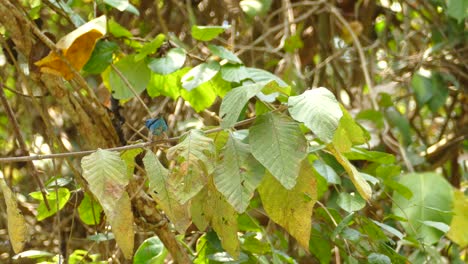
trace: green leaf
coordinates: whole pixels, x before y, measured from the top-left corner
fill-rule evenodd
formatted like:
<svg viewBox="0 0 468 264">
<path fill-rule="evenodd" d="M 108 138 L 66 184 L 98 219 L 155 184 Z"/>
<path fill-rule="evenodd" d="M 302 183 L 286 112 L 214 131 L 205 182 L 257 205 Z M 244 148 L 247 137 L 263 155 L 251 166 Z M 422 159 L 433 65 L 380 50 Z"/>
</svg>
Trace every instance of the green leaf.
<svg viewBox="0 0 468 264">
<path fill-rule="evenodd" d="M 343 167 L 346 171 L 362 198 L 364 198 L 366 201 L 370 199 L 372 195 L 372 189 L 370 186 L 363 177 L 361 173 L 355 168 L 353 164 L 351 164 L 349 160 L 345 157 L 338 151 L 334 148 L 330 146 L 329 150 L 336 159 Z"/>
<path fill-rule="evenodd" d="M 450 227 L 450 226 L 446 224 L 441 222 L 431 221 L 421 221 L 423 224 L 430 227 L 434 227 L 434 228 L 439 230 L 443 232 L 443 233 L 447 233 L 449 231 Z"/>
<path fill-rule="evenodd" d="M 383 152 L 366 150 L 367 149 L 357 147 L 353 147 L 350 152 L 348 152 L 344 155 L 350 160 L 362 160 L 384 164 L 391 164 L 395 163 L 395 156 L 391 154 Z"/>
<path fill-rule="evenodd" d="M 221 154 L 221 158 L 216 168 L 214 176 L 214 181 L 217 188 L 225 197 L 230 204 L 235 208 L 237 212 L 242 213 L 246 210 L 252 197 L 264 174 L 264 167 L 256 160 L 254 158 L 250 152 L 249 145 L 242 142 L 234 137 L 231 133 L 224 149 Z"/>
<path fill-rule="evenodd" d="M 394 203 L 393 212 L 398 216 L 406 218 L 409 222 L 401 222 L 407 233 L 418 238 L 428 244 L 436 243 L 444 233 L 439 230 L 424 224 L 424 221 L 442 222 L 448 225 L 452 217 L 450 213 L 452 208 L 453 198 L 453 190 L 450 184 L 441 176 L 436 173 L 429 172 L 425 173 L 414 173 L 403 175 L 398 182 L 411 190 L 413 194 L 412 198 L 408 200 L 398 193 L 394 193 L 393 198 Z"/>
<path fill-rule="evenodd" d="M 193 38 L 200 41 L 209 41 L 215 38 L 231 26 L 203 26 L 193 25 L 191 29 L 191 33 Z"/>
<path fill-rule="evenodd" d="M 327 234 L 323 232 L 319 226 L 313 225 L 309 244 L 309 250 L 320 262 L 322 264 L 331 263 L 332 247 L 330 241 Z"/>
<path fill-rule="evenodd" d="M 308 161 L 304 160 L 301 164 L 296 186 L 290 190 L 285 188 L 269 173 L 266 174 L 258 189 L 262 202 L 264 208 L 270 219 L 286 229 L 288 233 L 292 235 L 304 248 L 309 248 L 309 243 L 311 228 L 311 220 L 313 207 L 317 199 L 316 182 L 313 171 Z"/>
<path fill-rule="evenodd" d="M 101 40 L 97 42 L 92 54 L 90 58 L 83 68 L 83 70 L 89 73 L 94 74 L 100 74 L 112 63 L 113 59 L 113 53 L 120 47 L 114 42 Z"/>
<path fill-rule="evenodd" d="M 343 153 L 349 152 L 353 145 L 361 145 L 367 142 L 370 138 L 369 134 L 360 126 L 356 123 L 348 112 L 341 105 L 340 107 L 343 113 L 343 115 L 340 120 L 337 128 L 333 137 L 333 143 L 335 147 L 339 151 Z"/>
<path fill-rule="evenodd" d="M 238 65 L 226 64 L 221 67 L 221 75 L 223 79 L 229 82 L 242 83 L 240 82 L 246 79 L 250 77 L 249 76 L 247 69 L 244 65 Z"/>
<path fill-rule="evenodd" d="M 84 157 L 81 161 L 81 165 L 83 172 L 83 177 L 87 180 L 90 190 L 100 203 L 110 223 L 117 242 L 123 253 L 126 259 L 130 259 L 133 254 L 134 233 L 133 226 L 133 215 L 129 195 L 126 193 L 125 188 L 129 180 L 126 173 L 127 169 L 125 162 L 120 157 L 118 153 L 100 149 L 93 153 Z"/>
<path fill-rule="evenodd" d="M 219 116 L 222 118 L 221 127 L 225 129 L 233 126 L 237 121 L 242 110 L 247 102 L 264 88 L 267 83 L 261 82 L 262 83 L 257 83 L 240 86 L 235 88 L 228 92 L 221 103 Z"/>
<path fill-rule="evenodd" d="M 212 53 L 212 54 L 217 56 L 228 61 L 229 63 L 234 64 L 243 64 L 243 62 L 233 53 L 227 49 L 225 47 L 211 44 L 210 45 L 209 43 L 208 48 Z"/>
<path fill-rule="evenodd" d="M 342 220 L 336 227 L 331 235 L 331 238 L 334 240 L 336 237 L 338 235 L 346 228 L 353 219 L 355 214 L 356 213 L 352 212 L 344 218 Z"/>
<path fill-rule="evenodd" d="M 333 168 L 328 165 L 324 162 L 320 160 L 315 160 L 313 164 L 313 166 L 317 172 L 319 174 L 324 178 L 326 179 L 329 184 L 341 184 L 341 180 L 340 178 Z"/>
<path fill-rule="evenodd" d="M 267 82 L 276 81 L 277 84 L 281 87 L 287 87 L 288 85 L 287 83 L 282 80 L 282 79 L 271 73 L 262 69 L 254 68 L 247 67 L 246 69 L 248 74 L 248 79 L 250 79 L 255 82 Z"/>
<path fill-rule="evenodd" d="M 358 113 L 355 118 L 357 120 L 367 120 L 372 122 L 379 128 L 383 128 L 384 126 L 384 116 L 382 112 L 380 111 L 369 109 L 365 110 L 364 110 Z"/>
<path fill-rule="evenodd" d="M 161 47 L 165 40 L 165 35 L 163 34 L 158 34 L 152 41 L 143 45 L 139 51 L 135 56 L 135 61 L 139 61 L 145 58 L 149 55 L 153 54 Z"/>
<path fill-rule="evenodd" d="M 357 211 L 365 207 L 366 203 L 359 195 L 353 195 L 343 192 L 341 192 L 338 197 L 337 202 L 338 206 L 339 206 L 344 210 L 350 213 L 353 212 Z"/>
<path fill-rule="evenodd" d="M 447 14 L 451 17 L 457 20 L 458 23 L 462 22 L 467 16 L 468 18 L 468 4 L 466 0 L 448 0 L 447 7 Z"/>
<path fill-rule="evenodd" d="M 223 80 L 219 74 L 217 74 L 210 80 L 202 84 L 196 88 L 188 92 L 186 89 L 181 89 L 180 92 L 183 99 L 190 103 L 191 107 L 197 112 L 203 111 L 205 109 L 211 106 L 215 101 L 217 96 L 222 97 L 230 88 L 230 83 Z"/>
<path fill-rule="evenodd" d="M 125 28 L 119 24 L 113 19 L 109 19 L 111 20 L 108 20 L 108 29 L 109 33 L 113 35 L 114 37 L 118 38 L 122 37 L 131 38 L 133 37 L 132 33 Z"/>
<path fill-rule="evenodd" d="M 130 55 L 123 58 L 116 63 L 115 67 L 119 70 L 123 77 L 127 79 L 131 86 L 137 94 L 141 93 L 147 86 L 151 76 L 151 72 L 144 61 L 135 62 L 135 55 Z M 105 80 L 104 82 L 109 89 L 112 90 L 112 96 L 117 99 L 122 100 L 129 99 L 135 96 L 121 76 L 112 68 L 110 68 L 110 72 L 108 77 L 108 81 Z"/>
<path fill-rule="evenodd" d="M 388 121 L 391 126 L 397 128 L 399 132 L 404 146 L 408 146 L 412 141 L 411 136 L 411 127 L 409 122 L 407 118 L 400 113 L 395 107 L 390 107 L 386 109 L 384 114 Z"/>
<path fill-rule="evenodd" d="M 175 100 L 180 96 L 180 91 L 182 90 L 181 79 L 191 68 L 186 67 L 167 75 L 155 74 L 156 73 L 151 74 L 151 78 L 147 88 L 148 95 L 153 98 L 160 95 L 167 96 Z"/>
<path fill-rule="evenodd" d="M 115 8 L 120 11 L 125 11 L 127 8 L 129 4 L 129 1 L 127 0 L 104 0 L 104 4 L 105 3 Z"/>
<path fill-rule="evenodd" d="M 131 179 L 133 175 L 135 166 L 135 157 L 139 155 L 143 150 L 144 149 L 138 148 L 137 149 L 133 149 L 127 150 L 121 153 L 121 157 L 123 161 L 124 160 L 127 166 L 127 176 Z"/>
<path fill-rule="evenodd" d="M 315 89 L 309 90 L 298 96 L 293 96 L 289 97 L 288 104 L 290 106 L 289 111 L 294 119 L 300 122 L 302 122 L 318 136 L 318 138 L 327 143 L 331 142 L 340 120 L 343 115 L 341 108 L 334 95 L 326 88 L 321 87 Z"/>
<path fill-rule="evenodd" d="M 261 16 L 266 14 L 270 8 L 273 1 L 269 0 L 241 0 L 239 4 L 243 12 L 247 14 L 250 18 L 254 18 L 256 16 Z"/>
<path fill-rule="evenodd" d="M 249 130 L 249 141 L 252 153 L 257 160 L 287 189 L 292 189 L 296 184 L 301 162 L 307 156 L 307 142 L 297 123 L 287 116 L 279 113 L 269 113 L 257 117 L 255 124 Z"/>
<path fill-rule="evenodd" d="M 41 192 L 34 192 L 30 193 L 30 196 L 35 199 L 40 201 L 39 205 L 37 209 L 37 220 L 40 221 L 44 220 L 44 219 L 53 215 L 64 207 L 68 201 L 70 197 L 70 191 L 66 188 L 57 188 L 59 189 L 49 190 L 46 196 L 50 206 L 50 211 L 46 206 L 42 196 Z"/>
<path fill-rule="evenodd" d="M 284 45 L 283 49 L 287 52 L 292 53 L 299 49 L 303 48 L 304 44 L 299 34 L 295 34 L 287 38 Z"/>
<path fill-rule="evenodd" d="M 384 230 L 397 237 L 401 240 L 402 238 L 403 240 L 404 235 L 399 231 L 393 227 L 376 221 L 372 220 L 375 224 L 379 226 Z"/>
<path fill-rule="evenodd" d="M 166 75 L 174 72 L 180 69 L 184 65 L 186 58 L 186 54 L 184 49 L 180 48 L 173 48 L 167 52 L 166 56 L 161 58 L 153 59 L 148 63 L 148 67 L 154 72 L 162 75 Z"/>
<path fill-rule="evenodd" d="M 199 65 L 193 68 L 186 74 L 182 78 L 182 87 L 188 91 L 189 91 L 212 79 L 218 72 L 220 68 L 219 62 L 215 61 L 210 61 L 208 62 L 199 64 Z"/>
<path fill-rule="evenodd" d="M 190 223 L 188 207 L 186 204 L 182 205 L 177 201 L 175 194 L 175 188 L 169 184 L 169 172 L 160 162 L 155 154 L 148 149 L 145 156 L 143 159 L 143 163 L 148 176 L 150 195 L 156 200 L 175 227 L 178 232 L 183 233 L 189 227 Z"/>
<path fill-rule="evenodd" d="M 81 220 L 87 225 L 96 225 L 100 223 L 101 219 L 100 215 L 102 211 L 102 209 L 101 205 L 94 200 L 89 194 L 85 192 L 85 195 L 78 208 L 78 213 Z"/>
<path fill-rule="evenodd" d="M 430 100 L 429 99 L 433 96 L 433 91 L 432 86 L 431 79 L 424 76 L 420 74 L 416 73 L 415 75 L 414 73 L 411 83 L 411 85 L 415 95 L 415 99 L 420 107 Z"/>
<path fill-rule="evenodd" d="M 163 264 L 168 252 L 161 241 L 156 235 L 147 239 L 141 244 L 135 253 L 133 261 L 133 264 Z"/>
<path fill-rule="evenodd" d="M 212 139 L 205 136 L 203 132 L 198 130 L 192 130 L 184 136 L 180 143 L 170 148 L 167 153 L 167 159 L 177 161 L 176 165 L 171 172 L 170 181 L 175 190 L 175 194 L 181 204 L 184 204 L 199 192 L 207 182 L 207 176 L 213 172 L 214 168 L 215 145 Z"/>
<path fill-rule="evenodd" d="M 462 191 L 454 190 L 454 198 L 453 211 L 454 215 L 450 224 L 450 230 L 447 235 L 451 240 L 458 244 L 461 248 L 465 248 L 468 244 L 468 197 L 464 195 Z"/>
<path fill-rule="evenodd" d="M 390 264 L 392 263 L 391 259 L 387 256 L 382 254 L 375 253 L 371 253 L 367 258 L 369 264 Z"/>
<path fill-rule="evenodd" d="M 264 255 L 270 252 L 271 252 L 271 247 L 267 242 L 261 241 L 254 236 L 257 234 L 261 234 L 259 233 L 247 233 L 243 235 L 243 242 L 241 246 L 244 251 L 247 251 L 251 253 L 256 254 Z"/>
</svg>

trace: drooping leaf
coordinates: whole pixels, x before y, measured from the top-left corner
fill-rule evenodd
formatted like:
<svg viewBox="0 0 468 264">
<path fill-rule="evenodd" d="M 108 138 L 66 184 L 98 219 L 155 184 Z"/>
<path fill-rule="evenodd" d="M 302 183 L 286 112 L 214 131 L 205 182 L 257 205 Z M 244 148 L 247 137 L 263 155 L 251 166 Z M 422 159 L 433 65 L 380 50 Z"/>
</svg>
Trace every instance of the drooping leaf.
<svg viewBox="0 0 468 264">
<path fill-rule="evenodd" d="M 145 58 L 149 55 L 153 54 L 161 47 L 164 42 L 166 38 L 164 34 L 158 34 L 153 40 L 149 42 L 142 46 L 138 53 L 135 56 L 135 61 L 139 61 Z"/>
<path fill-rule="evenodd" d="M 413 195 L 409 200 L 397 193 L 394 193 L 393 198 L 394 203 L 393 212 L 398 216 L 405 218 L 409 222 L 401 222 L 407 233 L 429 244 L 437 242 L 444 233 L 437 229 L 423 223 L 425 221 L 441 222 L 449 225 L 452 217 L 451 213 L 453 201 L 453 190 L 449 183 L 441 176 L 436 173 L 430 172 L 425 173 L 412 173 L 401 176 L 399 182 L 411 190 Z"/>
<path fill-rule="evenodd" d="M 182 68 L 185 62 L 186 56 L 185 50 L 181 48 L 173 48 L 167 52 L 166 56 L 161 58 L 153 59 L 148 63 L 148 67 L 154 72 L 158 74 L 165 75 L 170 74 Z"/>
<path fill-rule="evenodd" d="M 451 17 L 457 20 L 458 23 L 462 22 L 464 19 L 468 17 L 468 10 L 467 12 L 468 7 L 468 3 L 464 0 L 448 0 L 447 7 L 447 14 Z"/>
<path fill-rule="evenodd" d="M 269 173 L 266 174 L 258 189 L 262 202 L 264 208 L 269 217 L 275 222 L 286 229 L 299 243 L 303 248 L 308 249 L 311 229 L 311 220 L 313 207 L 317 199 L 316 186 L 316 181 L 311 167 L 306 159 L 301 164 L 297 184 L 290 190 L 285 188 Z"/>
<path fill-rule="evenodd" d="M 8 231 L 8 235 L 12 248 L 15 253 L 20 253 L 23 249 L 27 239 L 27 227 L 25 219 L 18 207 L 17 201 L 15 196 L 5 181 L 2 171 L 0 171 L 0 189 L 2 192 L 6 205 L 7 223 Z"/>
<path fill-rule="evenodd" d="M 363 198 L 366 200 L 370 199 L 372 195 L 372 189 L 370 186 L 355 167 L 349 161 L 346 157 L 334 148 L 330 147 L 329 149 L 332 154 L 336 159 L 343 167 L 345 169 L 351 180 L 361 196 Z"/>
<path fill-rule="evenodd" d="M 395 162 L 395 158 L 396 157 L 391 154 L 383 152 L 366 150 L 367 149 L 357 147 L 353 147 L 350 152 L 348 152 L 344 155 L 350 160 L 362 160 L 384 164 L 391 164 Z"/>
<path fill-rule="evenodd" d="M 232 257 L 237 258 L 239 257 L 240 249 L 239 241 L 237 235 L 238 230 L 237 227 L 237 214 L 234 208 L 229 204 L 221 193 L 217 190 L 212 181 L 208 181 L 206 187 L 197 194 L 192 201 L 192 207 L 191 211 L 195 214 L 194 222 L 199 228 L 205 226 L 209 223 L 216 232 L 222 244 L 222 246 Z M 195 221 L 196 218 L 199 221 Z"/>
<path fill-rule="evenodd" d="M 114 37 L 118 38 L 122 37 L 131 38 L 133 37 L 132 33 L 124 27 L 122 26 L 113 19 L 111 18 L 108 23 L 109 33 L 113 35 Z"/>
<path fill-rule="evenodd" d="M 393 235 L 399 238 L 399 239 L 403 239 L 404 236 L 400 231 L 393 227 L 386 224 L 382 223 L 372 220 L 375 224 L 379 226 L 384 230 Z"/>
<path fill-rule="evenodd" d="M 122 100 L 129 99 L 135 96 L 134 92 L 137 94 L 141 93 L 146 87 L 148 84 L 151 76 L 151 72 L 147 66 L 144 60 L 136 62 L 135 59 L 135 55 L 129 55 L 119 60 L 115 65 L 117 69 L 121 74 L 121 75 L 114 69 L 110 67 L 110 70 L 107 82 L 106 81 L 107 77 L 103 76 L 104 82 L 111 91 L 112 89 L 112 96 L 117 99 Z M 131 86 L 130 89 L 124 78 L 126 79 Z M 134 91 L 130 90 L 133 89 Z"/>
<path fill-rule="evenodd" d="M 180 91 L 183 89 L 181 83 L 181 79 L 191 68 L 186 67 L 166 75 L 156 74 L 155 73 L 151 74 L 151 78 L 147 88 L 148 95 L 153 98 L 159 95 L 167 96 L 175 100 L 180 96 Z"/>
<path fill-rule="evenodd" d="M 133 226 L 133 216 L 130 199 L 124 187 L 128 184 L 129 179 L 127 176 L 127 168 L 125 163 L 120 157 L 118 153 L 100 149 L 92 154 L 84 157 L 81 161 L 81 166 L 83 170 L 83 177 L 87 180 L 90 190 L 99 202 L 104 210 L 108 220 L 111 225 L 117 243 L 121 249 L 125 258 L 130 259 L 133 254 L 134 233 Z"/>
<path fill-rule="evenodd" d="M 247 102 L 254 96 L 262 90 L 267 83 L 263 82 L 258 83 L 249 84 L 237 87 L 228 92 L 221 103 L 220 112 L 220 117 L 222 118 L 221 125 L 222 128 L 229 128 L 235 124 L 238 119 L 241 112 Z"/>
<path fill-rule="evenodd" d="M 164 264 L 164 260 L 167 256 L 168 252 L 161 241 L 156 235 L 147 239 L 141 244 L 135 253 L 133 261 L 133 264 Z"/>
<path fill-rule="evenodd" d="M 309 90 L 298 96 L 293 96 L 289 97 L 288 104 L 290 107 L 289 111 L 294 119 L 300 122 L 302 122 L 318 136 L 318 138 L 327 143 L 331 142 L 343 113 L 334 95 L 326 88 L 321 87 L 315 89 Z"/>
<path fill-rule="evenodd" d="M 345 107 L 340 106 L 341 110 L 342 110 L 343 114 L 339 121 L 338 126 L 333 137 L 332 141 L 335 147 L 339 151 L 343 153 L 349 152 L 353 145 L 360 145 L 366 143 L 370 138 L 368 132 L 366 131 L 354 121 L 350 114 L 343 108 Z"/>
<path fill-rule="evenodd" d="M 79 206 L 78 207 L 78 213 L 81 220 L 82 221 L 87 225 L 96 225 L 100 223 L 101 219 L 100 215 L 102 211 L 102 209 L 101 205 L 94 200 L 88 193 L 85 193 L 84 197 Z"/>
<path fill-rule="evenodd" d="M 106 34 L 106 16 L 100 16 L 79 27 L 62 38 L 57 42 L 56 47 L 61 51 L 63 56 L 67 59 L 73 68 L 78 71 L 86 64 L 92 53 L 97 40 Z M 73 74 L 72 69 L 69 68 L 66 62 L 61 59 L 60 56 L 53 51 L 51 51 L 46 57 L 34 63 L 39 67 L 42 72 L 64 77 L 67 81 L 73 78 Z"/>
<path fill-rule="evenodd" d="M 119 47 L 115 42 L 107 41 L 98 41 L 94 49 L 88 62 L 84 65 L 83 70 L 89 73 L 94 74 L 99 74 L 103 72 L 112 62 L 113 58 L 113 54 Z"/>
<path fill-rule="evenodd" d="M 264 167 L 254 158 L 250 152 L 249 145 L 242 142 L 234 137 L 231 133 L 224 149 L 221 154 L 222 156 L 219 162 L 218 162 L 214 176 L 214 181 L 217 188 L 225 197 L 230 204 L 240 213 L 244 212 L 249 204 L 249 202 L 252 197 L 264 174 Z"/>
<path fill-rule="evenodd" d="M 203 26 L 193 25 L 191 29 L 191 33 L 193 38 L 200 41 L 209 41 L 215 38 L 229 28 L 229 26 Z"/>
<path fill-rule="evenodd" d="M 182 83 L 182 87 L 188 91 L 189 91 L 212 79 L 218 72 L 220 68 L 219 62 L 215 61 L 210 61 L 208 62 L 199 64 L 199 65 L 193 68 L 181 78 Z"/>
<path fill-rule="evenodd" d="M 243 64 L 241 60 L 233 53 L 227 49 L 225 47 L 211 44 L 209 44 L 208 47 L 212 54 L 217 56 L 228 61 L 229 63 L 234 64 Z"/>
<path fill-rule="evenodd" d="M 203 132 L 198 130 L 192 130 L 184 136 L 180 143 L 170 148 L 167 153 L 168 159 L 177 161 L 176 165 L 170 175 L 170 181 L 175 190 L 175 195 L 180 203 L 184 204 L 199 192 L 207 182 L 207 176 L 213 172 L 214 168 L 214 163 L 215 147 L 212 139 L 205 136 Z"/>
<path fill-rule="evenodd" d="M 249 141 L 252 153 L 257 160 L 287 189 L 292 189 L 296 184 L 296 179 L 300 170 L 301 162 L 307 155 L 307 142 L 297 123 L 287 116 L 277 113 L 268 113 L 258 117 L 255 123 L 249 130 Z"/>
<path fill-rule="evenodd" d="M 174 225 L 177 231 L 183 234 L 190 224 L 189 213 L 188 208 L 186 204 L 181 205 L 177 200 L 174 187 L 170 185 L 169 178 L 169 172 L 160 162 L 155 154 L 148 150 L 143 160 L 143 163 L 145 167 L 149 181 L 149 188 L 151 196 L 155 199 L 164 211 L 167 216 Z"/>
<path fill-rule="evenodd" d="M 30 193 L 30 196 L 35 199 L 40 201 L 39 205 L 37 209 L 37 221 L 41 221 L 50 216 L 54 215 L 65 206 L 68 201 L 70 197 L 70 191 L 66 188 L 56 188 L 58 189 L 51 190 L 47 193 L 46 197 L 48 201 L 50 206 L 50 211 L 46 206 L 42 196 L 41 192 L 36 192 Z"/>
<path fill-rule="evenodd" d="M 466 247 L 468 244 L 468 197 L 463 194 L 463 192 L 455 190 L 454 193 L 454 198 L 453 209 L 454 215 L 450 224 L 450 230 L 447 235 L 450 239 L 456 243 L 462 248 Z"/>
<path fill-rule="evenodd" d="M 329 184 L 341 184 L 341 180 L 335 170 L 324 162 L 320 160 L 315 160 L 313 164 L 314 169 L 322 176 L 326 179 Z"/>
</svg>

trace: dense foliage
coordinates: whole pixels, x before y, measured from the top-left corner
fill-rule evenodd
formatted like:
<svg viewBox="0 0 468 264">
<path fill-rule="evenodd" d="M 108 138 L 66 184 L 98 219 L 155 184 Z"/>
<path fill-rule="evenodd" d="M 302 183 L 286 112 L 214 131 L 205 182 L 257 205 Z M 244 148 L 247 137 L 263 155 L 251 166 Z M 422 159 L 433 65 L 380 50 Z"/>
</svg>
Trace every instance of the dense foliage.
<svg viewBox="0 0 468 264">
<path fill-rule="evenodd" d="M 465 0 L 393 1 L 324 1 L 256 0 L 146 1 L 106 0 L 98 1 L 0 0 L 0 88 L 0 187 L 2 191 L 0 233 L 0 262 L 81 263 L 168 263 L 444 263 L 462 263 L 468 259 L 467 139 L 468 131 L 468 59 L 466 23 L 468 8 Z"/>
</svg>

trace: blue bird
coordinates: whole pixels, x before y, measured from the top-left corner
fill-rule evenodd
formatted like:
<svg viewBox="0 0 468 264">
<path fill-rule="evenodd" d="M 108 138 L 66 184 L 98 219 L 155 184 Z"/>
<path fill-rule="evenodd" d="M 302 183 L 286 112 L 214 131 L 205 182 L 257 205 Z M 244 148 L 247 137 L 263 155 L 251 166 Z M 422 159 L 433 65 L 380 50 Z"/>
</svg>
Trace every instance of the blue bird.
<svg viewBox="0 0 468 264">
<path fill-rule="evenodd" d="M 146 119 L 145 125 L 151 132 L 154 135 L 159 136 L 163 133 L 168 130 L 168 127 L 164 119 L 165 118 L 152 118 L 147 120 Z"/>
</svg>

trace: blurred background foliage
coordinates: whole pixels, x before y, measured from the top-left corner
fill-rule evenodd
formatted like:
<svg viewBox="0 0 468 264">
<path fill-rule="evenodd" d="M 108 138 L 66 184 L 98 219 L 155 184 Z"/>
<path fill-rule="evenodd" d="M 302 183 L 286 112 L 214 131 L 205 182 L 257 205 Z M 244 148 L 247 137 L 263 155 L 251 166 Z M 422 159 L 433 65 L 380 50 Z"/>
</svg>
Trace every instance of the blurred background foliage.
<svg viewBox="0 0 468 264">
<path fill-rule="evenodd" d="M 130 54 L 141 53 L 142 47 L 162 33 L 168 40 L 153 57 L 159 57 L 175 45 L 188 51 L 186 65 L 196 66 L 212 54 L 207 47 L 191 37 L 192 25 L 230 26 L 225 32 L 211 42 L 233 51 L 246 66 L 268 70 L 292 86 L 292 96 L 312 87 L 326 86 L 372 136 L 368 146 L 373 150 L 393 154 L 396 158 L 392 168 L 383 168 L 382 163 L 371 162 L 369 157 L 354 163 L 360 170 L 384 178 L 392 173 L 434 171 L 441 174 L 455 188 L 464 191 L 467 186 L 468 82 L 467 26 L 468 6 L 465 0 L 379 0 L 294 1 L 288 0 L 199 0 L 122 1 L 118 0 L 88 1 L 21 0 L 12 2 L 51 39 L 59 39 L 86 21 L 103 14 L 108 18 L 108 34 L 98 43 L 98 47 L 109 50 L 109 63 Z M 467 252 L 445 237 L 425 247 L 416 238 L 394 242 L 392 237 L 378 229 L 370 218 L 393 225 L 401 216 L 391 214 L 392 200 L 386 189 L 379 190 L 371 204 L 354 216 L 355 228 L 346 227 L 340 238 L 336 238 L 337 231 L 327 215 L 331 213 L 339 220 L 345 216 L 336 204 L 338 192 L 331 186 L 320 200 L 324 207 L 316 208 L 309 255 L 292 243 L 281 230 L 269 226 L 257 227 L 246 220 L 244 232 L 264 234 L 278 252 L 276 263 L 318 263 L 339 262 L 343 252 L 362 257 L 373 251 L 379 254 L 366 257 L 369 263 L 386 263 L 381 254 L 392 255 L 392 261 L 398 262 L 397 252 L 414 263 L 460 263 Z M 47 54 L 47 47 L 39 45 L 27 48 L 13 44 L 11 38 L 15 33 L 4 20 L 0 27 L 2 50 L 0 57 L 0 83 L 17 118 L 26 143 L 32 153 L 43 154 L 65 150 L 79 150 L 120 145 L 117 137 L 89 143 L 86 136 L 73 121 L 74 112 L 63 106 L 57 94 L 52 95 L 36 84 L 41 80 L 29 79 L 23 72 L 32 56 L 36 60 Z M 83 192 L 73 192 L 61 215 L 60 227 L 56 225 L 56 218 L 48 218 L 40 222 L 35 219 L 35 205 L 31 197 L 23 196 L 20 204 L 28 222 L 34 226 L 28 246 L 56 254 L 65 245 L 70 253 L 85 248 L 89 251 L 88 263 L 98 252 L 103 260 L 112 258 L 115 250 L 112 241 L 90 244 L 87 235 L 105 231 L 103 225 L 90 227 L 77 220 L 73 212 L 83 197 Z M 201 103 L 203 95 L 192 100 L 178 97 L 179 92 L 153 93 L 140 95 L 147 107 L 167 118 L 170 138 L 192 128 L 218 125 L 219 97 Z M 145 137 L 135 132 L 142 129 L 147 113 L 138 100 L 129 99 L 117 110 L 125 122 L 122 128 L 126 140 L 135 141 Z M 106 68 L 88 64 L 81 73 L 110 116 L 116 114 L 104 72 Z M 19 193 L 26 194 L 37 190 L 29 176 L 24 162 L 2 164 L 1 168 L 7 180 Z M 77 164 L 77 159 L 34 162 L 43 178 L 51 187 L 54 177 L 71 180 L 75 172 L 66 163 Z M 5 111 L 0 109 L 0 156 L 9 157 L 26 155 L 15 143 L 15 137 Z M 190 234 L 184 239 L 188 246 L 199 254 L 214 253 L 220 244 L 211 232 L 203 236 Z M 273 254 L 269 247 L 245 235 L 245 251 L 257 254 Z M 5 262 L 12 254 L 5 241 L 0 246 L 0 259 Z M 246 116 L 259 111 L 253 102 L 247 106 Z M 1 240 L 7 241 L 2 207 Z M 148 237 L 144 230 L 139 230 L 137 246 Z M 39 43 L 31 34 L 25 34 L 31 45 Z M 265 216 L 257 215 L 260 225 L 266 224 Z M 198 246 L 211 243 L 210 252 Z M 62 142 L 61 146 L 51 137 L 52 133 Z M 10 12 L 1 5 L 0 15 Z M 65 85 L 71 93 L 76 93 L 71 85 Z M 399 230 L 389 230 L 397 238 Z M 40 113 L 48 113 L 48 118 L 44 120 Z M 147 86 L 156 85 L 153 77 Z M 59 186 L 67 186 L 68 182 L 60 182 Z M 348 262 L 358 261 L 349 257 Z"/>
</svg>

